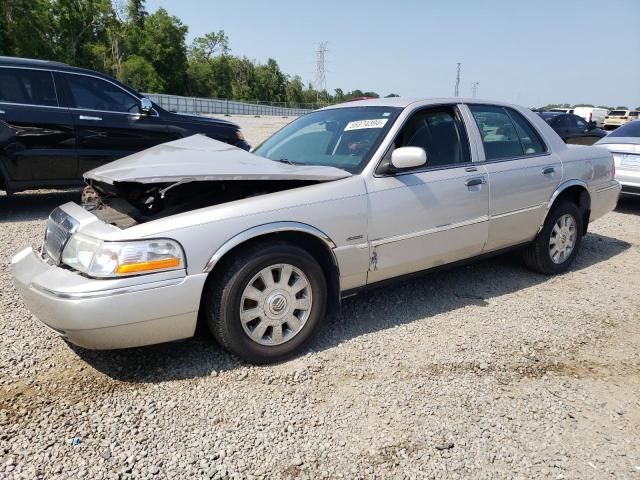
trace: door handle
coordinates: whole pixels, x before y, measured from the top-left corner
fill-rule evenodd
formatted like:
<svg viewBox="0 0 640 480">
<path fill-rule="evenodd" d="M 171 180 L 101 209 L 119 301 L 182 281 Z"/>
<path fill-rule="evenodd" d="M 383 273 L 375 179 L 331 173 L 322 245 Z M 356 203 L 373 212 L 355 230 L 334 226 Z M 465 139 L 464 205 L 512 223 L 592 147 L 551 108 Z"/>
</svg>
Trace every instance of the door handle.
<svg viewBox="0 0 640 480">
<path fill-rule="evenodd" d="M 465 168 L 465 172 L 477 172 L 477 168 L 474 166 L 470 166 Z"/>
<path fill-rule="evenodd" d="M 553 167 L 547 167 L 543 169 L 542 174 L 545 175 L 549 175 L 554 173 L 555 172 L 555 168 Z"/>
<path fill-rule="evenodd" d="M 102 119 L 101 117 L 93 116 L 80 115 L 79 118 L 80 120 L 95 121 L 102 121 Z"/>
<path fill-rule="evenodd" d="M 468 187 L 474 186 L 481 185 L 484 183 L 484 179 L 481 177 L 474 177 L 476 178 L 471 178 L 465 181 L 465 185 Z"/>
</svg>

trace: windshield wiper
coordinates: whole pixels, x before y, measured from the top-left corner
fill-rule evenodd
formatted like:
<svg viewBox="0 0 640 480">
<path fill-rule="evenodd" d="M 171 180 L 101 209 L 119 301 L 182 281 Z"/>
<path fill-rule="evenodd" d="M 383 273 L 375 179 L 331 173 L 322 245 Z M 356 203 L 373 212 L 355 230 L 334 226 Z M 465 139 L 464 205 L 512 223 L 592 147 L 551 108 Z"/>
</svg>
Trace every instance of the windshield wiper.
<svg viewBox="0 0 640 480">
<path fill-rule="evenodd" d="M 300 163 L 293 162 L 286 158 L 281 158 L 279 159 L 273 160 L 282 163 L 288 164 L 292 166 L 301 165 Z"/>
</svg>

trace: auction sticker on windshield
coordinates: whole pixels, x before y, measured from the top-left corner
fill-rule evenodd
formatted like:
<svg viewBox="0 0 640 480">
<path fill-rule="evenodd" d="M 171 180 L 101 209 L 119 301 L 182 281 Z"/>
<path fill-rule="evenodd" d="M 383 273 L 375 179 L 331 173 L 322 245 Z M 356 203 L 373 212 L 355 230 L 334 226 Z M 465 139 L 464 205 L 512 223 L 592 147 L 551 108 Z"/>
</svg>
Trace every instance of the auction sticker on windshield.
<svg viewBox="0 0 640 480">
<path fill-rule="evenodd" d="M 379 119 L 361 120 L 349 122 L 345 127 L 343 131 L 347 131 L 360 129 L 379 128 L 383 128 L 386 123 L 387 123 L 388 119 Z"/>
</svg>

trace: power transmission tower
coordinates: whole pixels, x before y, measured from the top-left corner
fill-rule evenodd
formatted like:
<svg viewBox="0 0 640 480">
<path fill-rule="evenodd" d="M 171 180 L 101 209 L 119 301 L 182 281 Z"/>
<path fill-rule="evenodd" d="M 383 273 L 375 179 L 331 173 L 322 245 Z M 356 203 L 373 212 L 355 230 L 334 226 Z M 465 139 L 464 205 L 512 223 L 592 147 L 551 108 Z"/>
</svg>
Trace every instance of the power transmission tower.
<svg viewBox="0 0 640 480">
<path fill-rule="evenodd" d="M 461 63 L 459 62 L 458 61 L 457 65 L 456 84 L 455 82 L 454 96 L 457 97 L 459 96 L 460 75 L 461 71 Z"/>
<path fill-rule="evenodd" d="M 478 87 L 480 83 L 480 82 L 476 82 L 478 81 L 472 83 L 472 98 L 476 98 L 477 94 Z"/>
<path fill-rule="evenodd" d="M 327 42 L 322 42 L 318 44 L 318 49 L 316 52 L 316 82 L 317 98 L 317 102 L 320 103 L 320 97 L 326 89 L 326 70 L 325 66 L 327 49 Z"/>
</svg>

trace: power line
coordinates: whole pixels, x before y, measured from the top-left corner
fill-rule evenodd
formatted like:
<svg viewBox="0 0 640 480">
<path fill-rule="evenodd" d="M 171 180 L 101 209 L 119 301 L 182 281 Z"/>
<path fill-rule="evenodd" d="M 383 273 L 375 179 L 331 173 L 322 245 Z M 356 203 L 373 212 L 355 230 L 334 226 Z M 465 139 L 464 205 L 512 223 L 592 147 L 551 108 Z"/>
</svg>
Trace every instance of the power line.
<svg viewBox="0 0 640 480">
<path fill-rule="evenodd" d="M 316 78 L 315 85 L 317 93 L 317 102 L 320 103 L 320 97 L 326 89 L 326 65 L 327 41 L 319 43 L 316 53 Z"/>
<path fill-rule="evenodd" d="M 454 96 L 457 97 L 459 96 L 460 75 L 461 71 L 461 64 L 459 61 L 457 64 L 457 70 L 455 86 L 454 91 Z"/>
<path fill-rule="evenodd" d="M 480 83 L 480 82 L 477 81 L 472 83 L 472 98 L 476 98 L 477 94 L 478 87 Z"/>
</svg>

